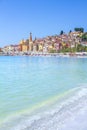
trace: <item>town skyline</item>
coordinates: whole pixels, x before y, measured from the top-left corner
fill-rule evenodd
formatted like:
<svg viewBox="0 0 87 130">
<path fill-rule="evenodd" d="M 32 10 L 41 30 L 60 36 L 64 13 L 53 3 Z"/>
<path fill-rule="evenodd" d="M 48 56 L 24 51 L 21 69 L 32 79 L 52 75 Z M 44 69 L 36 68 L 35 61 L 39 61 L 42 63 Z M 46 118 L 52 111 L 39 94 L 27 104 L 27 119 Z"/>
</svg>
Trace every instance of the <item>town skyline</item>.
<svg viewBox="0 0 87 130">
<path fill-rule="evenodd" d="M 34 33 L 30 32 L 29 32 L 28 36 L 22 38 L 18 41 L 16 43 L 12 43 L 12 42 L 8 44 L 1 46 L 0 47 L 2 48 L 6 46 L 13 45 L 17 45 L 18 44 L 23 40 L 25 40 L 29 39 L 31 33 L 32 37 L 32 41 L 34 41 L 36 39 L 43 39 L 47 37 L 58 36 L 62 34 L 60 33 L 67 35 L 71 32 L 75 32 L 76 30 L 74 29 L 77 29 L 77 32 L 80 32 L 80 31 L 84 33 L 86 33 L 84 28 L 82 27 L 75 27 L 71 30 L 70 28 L 67 32 L 64 32 L 64 30 L 60 30 L 59 34 L 48 35 L 42 36 L 44 37 L 41 37 L 37 36 L 39 37 L 32 35 Z M 78 31 L 78 29 L 82 29 L 80 30 Z"/>
<path fill-rule="evenodd" d="M 41 38 L 37 38 L 33 39 L 32 37 L 32 33 L 30 32 L 29 38 L 25 39 L 20 39 L 22 40 L 17 43 L 19 44 L 12 44 L 5 46 L 2 48 L 0 48 L 1 55 L 30 55 L 35 54 L 33 55 L 40 54 L 45 54 L 58 53 L 56 54 L 61 53 L 65 54 L 67 53 L 71 53 L 69 54 L 73 53 L 75 54 L 77 52 L 87 52 L 87 32 L 84 31 L 84 28 L 80 27 L 81 28 L 74 28 L 74 31 L 72 31 L 70 30 L 68 34 L 64 33 L 62 29 L 59 35 L 56 35 L 48 36 Z"/>
<path fill-rule="evenodd" d="M 8 0 L 1 0 L 0 3 L 0 32 L 1 30 L 0 37 L 0 47 L 10 44 L 16 44 L 22 39 L 27 39 L 28 36 L 31 31 L 33 33 L 33 37 L 41 37 L 39 38 L 45 37 L 51 35 L 59 34 L 61 30 L 62 30 L 67 33 L 68 33 L 69 29 L 73 31 L 72 29 L 75 27 L 81 27 L 85 28 L 85 31 L 87 31 L 86 24 L 86 16 L 87 14 L 85 13 L 87 9 L 86 10 L 87 1 L 85 0 L 84 1 L 84 2 L 81 0 L 74 0 L 72 1 L 68 0 L 64 1 L 66 0 L 59 1 L 61 0 L 36 0 L 38 1 L 32 0 L 14 0 L 16 1 Z"/>
</svg>

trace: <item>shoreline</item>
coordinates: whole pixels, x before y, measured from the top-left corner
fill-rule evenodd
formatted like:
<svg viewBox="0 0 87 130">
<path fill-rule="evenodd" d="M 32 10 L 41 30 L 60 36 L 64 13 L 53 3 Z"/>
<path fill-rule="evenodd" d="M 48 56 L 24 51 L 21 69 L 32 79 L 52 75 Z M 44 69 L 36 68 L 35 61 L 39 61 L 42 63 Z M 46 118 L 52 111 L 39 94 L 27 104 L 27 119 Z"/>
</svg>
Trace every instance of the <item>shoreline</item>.
<svg viewBox="0 0 87 130">
<path fill-rule="evenodd" d="M 22 52 L 18 53 L 1 53 L 0 56 L 33 56 L 31 57 L 36 56 L 42 56 L 46 57 L 44 56 L 49 57 L 47 56 L 52 57 L 50 56 L 55 57 L 86 57 L 87 59 L 87 52 L 83 52 L 69 53 L 35 53 L 31 52 L 33 53 L 26 52 L 20 53 Z"/>
<path fill-rule="evenodd" d="M 0 130 L 3 130 L 7 128 L 7 130 L 23 130 L 21 129 L 27 130 L 31 129 L 32 130 L 45 130 L 47 128 L 49 130 L 66 130 L 76 130 L 80 128 L 81 127 L 81 129 L 79 130 L 83 130 L 82 127 L 87 128 L 86 121 L 86 116 L 85 116 L 87 109 L 86 105 L 87 101 L 82 99 L 87 99 L 87 88 L 85 87 L 82 88 L 78 88 L 74 90 L 73 90 L 69 93 L 65 94 L 60 101 L 55 101 L 55 103 L 51 104 L 53 107 L 45 109 L 46 110 L 40 108 L 39 110 L 41 109 L 41 111 L 38 111 L 36 109 L 36 114 L 33 113 L 33 115 L 26 115 L 27 113 L 24 114 L 19 116 L 19 117 L 13 119 L 13 120 L 6 122 L 4 122 L 6 123 L 1 125 Z M 83 119 L 85 122 L 83 123 L 81 123 L 79 122 Z M 83 107 L 84 104 L 84 109 Z M 43 110 L 43 114 L 42 112 Z M 78 124 L 80 123 L 80 125 Z"/>
</svg>

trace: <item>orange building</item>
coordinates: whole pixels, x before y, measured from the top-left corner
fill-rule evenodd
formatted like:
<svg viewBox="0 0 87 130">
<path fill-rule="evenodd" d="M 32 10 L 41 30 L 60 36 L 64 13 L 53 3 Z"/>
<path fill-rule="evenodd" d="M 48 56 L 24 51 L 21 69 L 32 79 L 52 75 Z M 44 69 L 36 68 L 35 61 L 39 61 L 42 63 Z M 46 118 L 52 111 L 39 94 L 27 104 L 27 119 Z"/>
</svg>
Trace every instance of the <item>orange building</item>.
<svg viewBox="0 0 87 130">
<path fill-rule="evenodd" d="M 21 40 L 20 44 L 21 48 L 21 51 L 26 52 L 29 50 L 29 40 L 28 39 L 26 40 Z"/>
<path fill-rule="evenodd" d="M 22 52 L 33 51 L 33 44 L 32 37 L 32 33 L 30 33 L 30 35 L 29 39 L 25 40 L 24 39 L 19 42 L 21 43 L 19 43 L 21 47 L 21 50 Z"/>
</svg>

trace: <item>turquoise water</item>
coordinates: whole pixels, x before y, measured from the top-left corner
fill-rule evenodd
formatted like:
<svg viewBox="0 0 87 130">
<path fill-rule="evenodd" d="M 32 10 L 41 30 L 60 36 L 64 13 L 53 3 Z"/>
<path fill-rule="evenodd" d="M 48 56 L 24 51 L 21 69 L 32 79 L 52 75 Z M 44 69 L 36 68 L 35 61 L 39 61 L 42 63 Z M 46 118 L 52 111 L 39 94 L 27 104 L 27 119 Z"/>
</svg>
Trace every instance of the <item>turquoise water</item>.
<svg viewBox="0 0 87 130">
<path fill-rule="evenodd" d="M 65 99 L 64 95 L 69 95 L 70 99 L 71 99 L 70 95 L 74 95 L 70 92 L 76 90 L 75 91 L 75 96 L 76 96 L 76 92 L 78 93 L 79 91 L 83 92 L 82 96 L 80 98 L 82 102 L 82 100 L 83 94 L 86 100 L 86 94 L 84 94 L 84 88 L 86 92 L 87 90 L 86 88 L 87 84 L 87 59 L 85 58 L 73 58 L 53 57 L 33 57 L 23 56 L 25 57 L 19 56 L 12 57 L 8 56 L 1 56 L 0 59 L 0 126 L 1 124 L 0 130 L 39 130 L 38 126 L 37 129 L 35 124 L 35 128 L 32 128 L 31 125 L 29 126 L 31 119 L 34 116 L 38 113 L 42 113 L 45 111 L 50 110 L 50 107 L 56 106 L 52 104 L 54 104 L 58 105 L 58 101 L 62 102 L 61 99 Z M 24 128 L 18 127 L 25 122 L 29 121 L 27 122 L 29 123 L 25 123 Z M 40 130 L 45 130 L 42 126 Z M 71 94 L 67 94 L 69 91 L 70 93 Z M 51 109 L 54 110 L 54 108 Z M 58 98 L 61 97 L 63 98 Z M 81 108 L 82 104 L 80 107 Z M 37 123 L 38 125 L 38 120 Z M 22 119 L 22 123 L 21 122 Z"/>
</svg>

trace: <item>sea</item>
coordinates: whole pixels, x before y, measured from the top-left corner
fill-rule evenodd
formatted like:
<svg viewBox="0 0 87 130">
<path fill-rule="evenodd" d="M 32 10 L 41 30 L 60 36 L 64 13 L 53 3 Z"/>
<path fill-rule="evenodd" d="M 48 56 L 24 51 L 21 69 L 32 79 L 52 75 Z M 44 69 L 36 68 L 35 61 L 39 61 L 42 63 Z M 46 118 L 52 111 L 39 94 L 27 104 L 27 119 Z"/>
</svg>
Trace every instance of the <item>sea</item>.
<svg viewBox="0 0 87 130">
<path fill-rule="evenodd" d="M 81 57 L 67 57 L 47 56 L 0 56 L 0 130 L 87 130 L 87 58 Z"/>
</svg>

